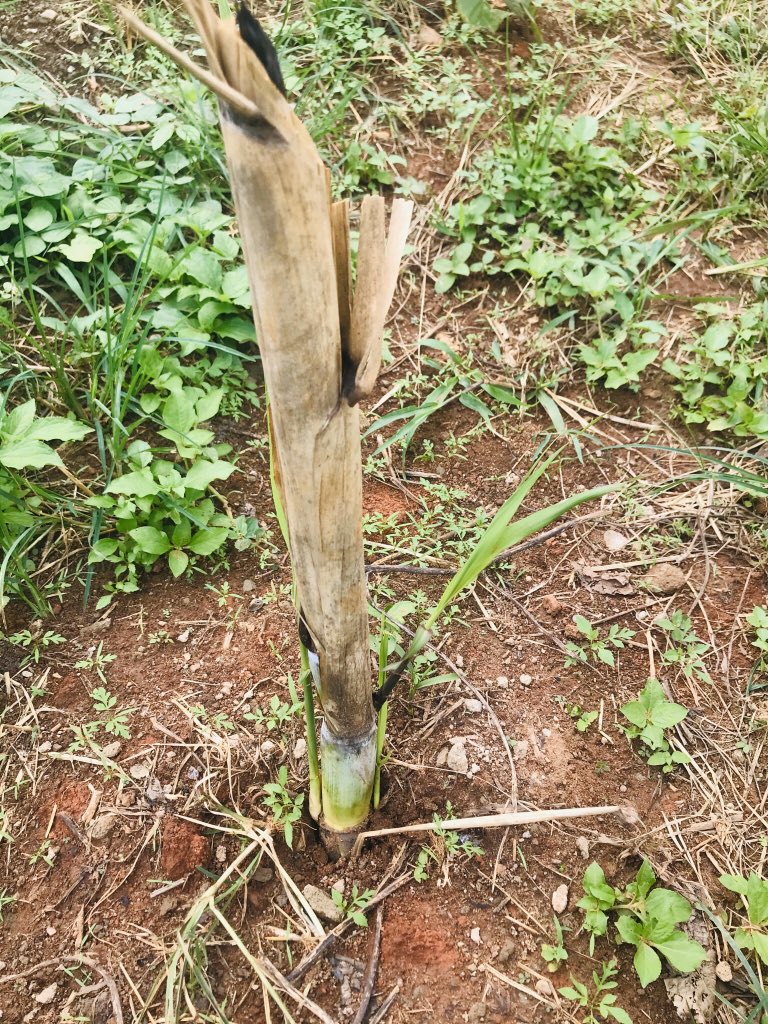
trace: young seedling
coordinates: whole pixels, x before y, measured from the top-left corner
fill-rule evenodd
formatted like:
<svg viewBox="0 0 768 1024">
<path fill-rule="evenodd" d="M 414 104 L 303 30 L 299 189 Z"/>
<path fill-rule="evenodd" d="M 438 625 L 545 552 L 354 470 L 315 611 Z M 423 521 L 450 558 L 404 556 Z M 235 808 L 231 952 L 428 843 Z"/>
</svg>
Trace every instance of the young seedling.
<svg viewBox="0 0 768 1024">
<path fill-rule="evenodd" d="M 367 927 L 368 921 L 363 912 L 374 895 L 374 890 L 368 888 L 360 893 L 358 886 L 354 883 L 349 899 L 345 898 L 344 894 L 336 888 L 331 888 L 331 895 L 333 902 L 342 912 L 345 918 L 350 920 L 362 927 Z"/>
<path fill-rule="evenodd" d="M 16 902 L 18 898 L 14 895 L 8 895 L 7 890 L 3 889 L 0 893 L 0 924 L 4 923 L 4 915 L 6 908 L 12 907 Z"/>
<path fill-rule="evenodd" d="M 663 664 L 679 667 L 687 679 L 695 677 L 705 683 L 713 683 L 702 659 L 704 655 L 711 653 L 710 645 L 700 640 L 693 628 L 691 619 L 680 610 L 676 610 L 666 617 L 656 618 L 654 625 L 664 631 L 667 636 L 669 643 L 662 655 Z"/>
<path fill-rule="evenodd" d="M 608 885 L 601 867 L 594 862 L 585 871 L 584 884 L 585 895 L 577 906 L 585 911 L 584 929 L 590 933 L 590 952 L 594 951 L 594 940 L 608 932 L 608 911 L 617 912 L 616 927 L 618 941 L 636 946 L 633 962 L 641 985 L 645 987 L 660 976 L 663 958 L 680 973 L 695 971 L 706 956 L 706 952 L 700 944 L 690 939 L 678 926 L 688 921 L 692 913 L 692 907 L 682 896 L 671 890 L 656 886 L 656 877 L 648 861 L 644 860 L 634 880 L 623 891 Z"/>
<path fill-rule="evenodd" d="M 561 964 L 568 960 L 568 953 L 564 945 L 564 932 L 569 929 L 564 928 L 557 916 L 553 916 L 555 935 L 555 942 L 542 944 L 540 948 L 541 956 L 547 964 L 548 971 L 553 973 L 557 971 Z"/>
<path fill-rule="evenodd" d="M 746 905 L 747 922 L 736 929 L 734 937 L 735 942 L 741 949 L 753 950 L 764 965 L 768 968 L 768 881 L 751 871 L 748 879 L 738 875 L 721 875 L 719 881 L 725 888 L 742 896 Z"/>
<path fill-rule="evenodd" d="M 580 733 L 585 733 L 594 722 L 599 718 L 599 711 L 589 711 L 585 710 L 579 705 L 569 701 L 563 696 L 556 696 L 554 700 L 570 718 L 574 720 L 576 730 Z"/>
<path fill-rule="evenodd" d="M 599 1024 L 603 1021 L 615 1021 L 619 1024 L 632 1024 L 632 1019 L 624 1009 L 616 1005 L 617 996 L 613 992 L 619 983 L 614 978 L 618 975 L 617 963 L 614 959 L 602 964 L 602 973 L 591 972 L 594 991 L 590 993 L 588 987 L 571 976 L 571 985 L 562 987 L 558 991 L 564 998 L 574 1002 L 586 1010 L 581 1024 Z"/>
<path fill-rule="evenodd" d="M 623 729 L 629 739 L 639 739 L 642 745 L 641 750 L 650 766 L 660 766 L 665 774 L 670 773 L 677 765 L 690 763 L 691 757 L 684 751 L 671 749 L 666 731 L 673 728 L 685 718 L 689 711 L 683 706 L 667 700 L 662 686 L 657 679 L 649 679 L 637 700 L 629 702 L 620 709 L 622 714 L 631 724 Z"/>
<path fill-rule="evenodd" d="M 128 719 L 134 708 L 114 711 L 118 700 L 104 687 L 97 687 L 90 693 L 94 710 L 101 713 L 111 713 L 102 723 L 106 732 L 120 738 L 129 739 L 131 734 L 127 724 Z"/>
<path fill-rule="evenodd" d="M 293 797 L 288 790 L 288 771 L 286 765 L 281 765 L 278 771 L 277 781 L 265 785 L 263 802 L 272 812 L 273 821 L 275 826 L 282 829 L 287 846 L 292 849 L 293 833 L 293 823 L 300 819 L 304 798 L 303 793 Z"/>
<path fill-rule="evenodd" d="M 443 876 L 439 883 L 441 887 L 448 884 L 450 865 L 461 859 L 467 859 L 484 856 L 484 851 L 467 836 L 462 836 L 457 832 L 444 828 L 444 823 L 455 816 L 451 803 L 447 801 L 445 815 L 433 814 L 433 820 L 437 826 L 430 835 L 431 845 L 421 847 L 414 870 L 414 880 L 420 882 L 429 878 L 429 866 L 431 861 L 441 868 Z"/>
<path fill-rule="evenodd" d="M 41 634 L 34 635 L 29 629 L 24 629 L 4 638 L 11 644 L 30 651 L 22 660 L 20 664 L 22 668 L 33 662 L 38 665 L 43 653 L 50 647 L 66 643 L 66 638 L 52 630 L 48 630 Z"/>
<path fill-rule="evenodd" d="M 595 661 L 611 667 L 615 667 L 615 657 L 612 649 L 623 649 L 626 642 L 630 640 L 635 636 L 635 632 L 627 628 L 612 624 L 605 638 L 600 636 L 600 631 L 596 628 L 582 615 L 576 615 L 572 618 L 578 630 L 585 638 L 585 644 L 580 644 L 570 641 L 565 645 L 569 654 L 564 663 L 565 667 L 588 663 L 590 654 Z"/>
<path fill-rule="evenodd" d="M 105 671 L 106 666 L 115 661 L 118 655 L 114 654 L 103 654 L 103 641 L 100 641 L 95 651 L 90 657 L 80 660 L 75 663 L 75 668 L 88 671 L 95 669 L 98 676 L 103 685 L 106 686 L 107 682 Z"/>
</svg>

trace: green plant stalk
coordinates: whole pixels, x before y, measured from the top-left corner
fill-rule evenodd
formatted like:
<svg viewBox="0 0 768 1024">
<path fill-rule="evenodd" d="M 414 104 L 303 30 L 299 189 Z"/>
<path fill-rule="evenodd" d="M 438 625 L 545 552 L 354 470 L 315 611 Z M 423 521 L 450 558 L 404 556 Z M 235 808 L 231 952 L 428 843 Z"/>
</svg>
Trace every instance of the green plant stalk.
<svg viewBox="0 0 768 1024">
<path fill-rule="evenodd" d="M 314 696 L 312 688 L 312 677 L 309 665 L 308 652 L 302 644 L 300 649 L 307 749 L 309 773 L 309 813 L 313 820 L 318 821 L 322 811 L 321 775 L 318 761 L 314 707 Z"/>
<path fill-rule="evenodd" d="M 320 737 L 323 825 L 326 831 L 335 835 L 341 853 L 347 852 L 351 847 L 362 822 L 366 820 L 371 804 L 376 766 L 377 731 L 375 723 L 368 734 L 351 739 L 341 738 L 332 734 L 324 721 L 321 728 Z"/>
<path fill-rule="evenodd" d="M 380 790 L 382 759 L 383 750 L 386 736 L 386 730 L 388 714 L 388 702 L 385 701 L 379 711 L 377 718 L 376 747 L 376 765 L 374 781 L 373 798 L 373 808 L 377 809 L 380 802 Z"/>
</svg>

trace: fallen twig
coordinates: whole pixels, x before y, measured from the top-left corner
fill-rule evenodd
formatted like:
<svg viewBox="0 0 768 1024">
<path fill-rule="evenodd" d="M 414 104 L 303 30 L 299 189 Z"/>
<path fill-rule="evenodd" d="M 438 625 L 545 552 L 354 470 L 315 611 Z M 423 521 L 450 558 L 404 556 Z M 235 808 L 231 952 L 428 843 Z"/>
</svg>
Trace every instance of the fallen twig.
<svg viewBox="0 0 768 1024">
<path fill-rule="evenodd" d="M 357 837 L 351 854 L 353 858 L 358 855 L 364 840 L 386 835 L 433 831 L 437 829 L 464 830 L 504 827 L 565 819 L 621 813 L 624 809 L 617 805 L 596 807 L 578 808 L 565 808 L 535 811 L 515 812 L 434 821 L 361 832 Z"/>
<path fill-rule="evenodd" d="M 371 950 L 366 967 L 361 988 L 361 1000 L 356 1014 L 353 1020 L 353 1024 L 362 1024 L 365 1019 L 374 990 L 378 967 L 381 941 L 382 923 L 382 913 L 381 908 L 377 907 L 374 916 L 374 930 Z"/>
</svg>

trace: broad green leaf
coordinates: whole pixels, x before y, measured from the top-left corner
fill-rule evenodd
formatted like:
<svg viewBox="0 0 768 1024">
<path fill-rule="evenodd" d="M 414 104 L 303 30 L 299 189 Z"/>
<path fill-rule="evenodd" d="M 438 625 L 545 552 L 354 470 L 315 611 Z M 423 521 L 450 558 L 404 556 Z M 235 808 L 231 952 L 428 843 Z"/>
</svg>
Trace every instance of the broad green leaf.
<svg viewBox="0 0 768 1024">
<path fill-rule="evenodd" d="M 755 872 L 751 872 L 747 883 L 746 894 L 748 905 L 748 913 L 750 924 L 761 925 L 768 922 L 768 882 L 760 878 Z"/>
<path fill-rule="evenodd" d="M 621 707 L 621 713 L 632 724 L 641 729 L 648 721 L 648 710 L 638 701 L 631 701 Z"/>
<path fill-rule="evenodd" d="M 234 465 L 222 460 L 212 462 L 202 459 L 194 463 L 187 473 L 184 483 L 187 488 L 205 490 L 213 480 L 226 480 L 235 469 Z"/>
<path fill-rule="evenodd" d="M 684 719 L 687 715 L 688 711 L 684 706 L 671 702 L 665 701 L 665 703 L 659 705 L 654 708 L 652 715 L 652 719 L 653 723 L 663 729 L 672 728 Z"/>
<path fill-rule="evenodd" d="M 754 931 L 752 935 L 753 948 L 765 965 L 768 966 L 768 934 L 761 932 Z"/>
<path fill-rule="evenodd" d="M 165 533 L 155 527 L 145 526 L 131 530 L 129 534 L 137 543 L 141 550 L 149 554 L 158 556 L 168 552 L 171 546 L 169 539 Z"/>
<path fill-rule="evenodd" d="M 90 263 L 98 250 L 102 248 L 104 243 L 93 236 L 82 233 L 76 233 L 70 241 L 57 247 L 57 251 L 70 261 L 80 263 Z"/>
<path fill-rule="evenodd" d="M 75 420 L 64 417 L 46 416 L 36 420 L 28 431 L 27 436 L 43 441 L 57 440 L 64 442 L 80 440 L 94 431 L 93 429 Z"/>
<path fill-rule="evenodd" d="M 23 218 L 25 226 L 32 232 L 39 232 L 48 227 L 52 224 L 55 218 L 55 211 L 53 206 L 47 203 L 35 203 Z"/>
<path fill-rule="evenodd" d="M 153 477 L 148 467 L 123 475 L 113 480 L 105 489 L 106 493 L 139 497 L 147 497 L 159 493 L 160 487 Z"/>
<path fill-rule="evenodd" d="M 189 557 L 185 551 L 174 548 L 168 553 L 168 565 L 173 576 L 177 578 L 185 572 L 189 564 Z"/>
<path fill-rule="evenodd" d="M 32 257 L 37 256 L 44 252 L 47 247 L 45 240 L 39 236 L 32 234 L 25 234 L 16 244 L 13 251 L 14 257 L 19 260 Z"/>
<path fill-rule="evenodd" d="M 645 913 L 659 922 L 666 925 L 672 925 L 685 922 L 690 918 L 692 911 L 690 903 L 678 893 L 662 888 L 657 888 L 652 890 L 645 901 Z"/>
<path fill-rule="evenodd" d="M 464 21 L 474 28 L 495 31 L 508 16 L 508 12 L 495 10 L 486 0 L 457 0 L 457 10 Z"/>
<path fill-rule="evenodd" d="M 197 422 L 194 404 L 187 388 L 171 393 L 164 403 L 162 413 L 164 421 L 170 429 L 181 434 L 188 433 Z"/>
<path fill-rule="evenodd" d="M 616 925 L 618 934 L 622 941 L 635 945 L 641 944 L 643 936 L 641 923 L 634 917 L 627 913 L 623 913 L 617 918 Z"/>
<path fill-rule="evenodd" d="M 35 419 L 36 409 L 35 399 L 31 399 L 13 408 L 0 421 L 0 434 L 10 438 L 19 438 L 25 435 Z"/>
<path fill-rule="evenodd" d="M 654 946 L 668 961 L 674 968 L 682 973 L 689 973 L 697 969 L 706 957 L 706 951 L 700 944 L 692 940 L 681 931 L 675 931 L 671 937 L 663 942 L 655 942 Z"/>
<path fill-rule="evenodd" d="M 61 458 L 52 448 L 40 441 L 28 438 L 20 438 L 0 445 L 0 464 L 11 469 L 34 469 L 49 466 L 59 466 L 63 465 Z"/>
<path fill-rule="evenodd" d="M 633 961 L 638 977 L 643 988 L 657 979 L 661 973 L 662 963 L 660 958 L 654 950 L 644 942 L 641 941 L 637 948 Z"/>
<path fill-rule="evenodd" d="M 197 532 L 191 539 L 187 546 L 189 550 L 196 554 L 204 556 L 209 555 L 223 544 L 226 540 L 229 533 L 229 529 L 222 527 L 209 527 Z"/>
<path fill-rule="evenodd" d="M 171 536 L 171 541 L 174 546 L 179 548 L 184 547 L 188 544 L 191 537 L 192 530 L 190 520 L 184 516 L 179 523 L 174 529 Z"/>
<path fill-rule="evenodd" d="M 183 273 L 216 292 L 221 292 L 223 277 L 223 272 L 220 260 L 214 252 L 199 247 L 194 249 L 181 263 L 177 269 L 177 276 Z"/>
<path fill-rule="evenodd" d="M 572 122 L 569 132 L 571 138 L 575 141 L 582 144 L 587 143 L 594 139 L 597 133 L 599 121 L 596 117 L 588 115 L 582 115 Z"/>
</svg>

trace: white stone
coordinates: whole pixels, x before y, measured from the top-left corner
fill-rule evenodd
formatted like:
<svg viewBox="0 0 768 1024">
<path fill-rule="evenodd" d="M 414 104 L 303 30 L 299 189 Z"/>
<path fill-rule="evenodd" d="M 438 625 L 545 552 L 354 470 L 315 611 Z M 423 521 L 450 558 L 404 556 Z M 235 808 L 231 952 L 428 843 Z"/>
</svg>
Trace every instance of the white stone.
<svg viewBox="0 0 768 1024">
<path fill-rule="evenodd" d="M 470 940 L 476 944 L 481 944 L 482 941 L 479 927 L 473 927 L 470 932 Z"/>
<path fill-rule="evenodd" d="M 305 898 L 311 907 L 318 916 L 332 923 L 340 923 L 343 918 L 343 912 L 333 901 L 327 894 L 313 885 L 309 884 L 304 887 L 303 892 Z"/>
<path fill-rule="evenodd" d="M 569 889 L 566 884 L 562 884 L 552 893 L 551 901 L 553 909 L 556 914 L 562 914 L 568 907 Z"/>
<path fill-rule="evenodd" d="M 725 961 L 721 961 L 716 964 L 715 971 L 716 975 L 722 982 L 727 983 L 731 981 L 733 976 L 731 966 Z"/>
<path fill-rule="evenodd" d="M 476 714 L 481 712 L 483 708 L 483 702 L 474 698 L 468 698 L 464 700 L 465 710 L 471 714 Z"/>
<path fill-rule="evenodd" d="M 41 12 L 40 12 L 38 16 L 40 20 L 48 21 L 51 22 L 57 20 L 58 16 L 57 11 L 52 8 L 48 8 Z"/>
<path fill-rule="evenodd" d="M 588 859 L 590 854 L 590 848 L 588 839 L 582 835 L 576 838 L 576 847 L 583 859 Z"/>
<path fill-rule="evenodd" d="M 452 742 L 451 748 L 448 752 L 446 762 L 449 769 L 455 773 L 466 775 L 469 767 L 468 759 L 463 739 L 459 739 Z"/>
<path fill-rule="evenodd" d="M 117 815 L 111 814 L 103 814 L 96 818 L 93 822 L 89 831 L 91 839 L 95 841 L 99 841 L 107 837 L 113 830 L 117 823 L 118 819 Z"/>
<path fill-rule="evenodd" d="M 142 780 L 148 778 L 150 771 L 146 765 L 139 764 L 130 766 L 129 773 L 132 778 L 136 780 Z"/>
<path fill-rule="evenodd" d="M 533 680 L 532 676 L 526 674 L 522 674 L 519 676 L 519 680 L 522 686 L 528 687 L 532 684 Z"/>
<path fill-rule="evenodd" d="M 500 688 L 507 688 L 509 683 L 508 677 L 504 675 L 499 675 L 496 680 L 497 684 Z"/>
<path fill-rule="evenodd" d="M 293 750 L 293 757 L 298 760 L 304 757 L 307 752 L 307 744 L 305 739 L 302 737 L 297 740 Z"/>
<path fill-rule="evenodd" d="M 58 985 L 55 981 L 34 996 L 35 1001 L 43 1005 L 49 1005 L 55 998 L 58 986 Z"/>
<path fill-rule="evenodd" d="M 122 744 L 119 740 L 115 740 L 106 745 L 102 749 L 102 753 L 107 759 L 114 760 L 119 754 L 122 748 Z"/>
<path fill-rule="evenodd" d="M 541 978 L 536 981 L 535 986 L 536 991 L 543 995 L 550 995 L 554 992 L 551 982 L 545 978 Z"/>
<path fill-rule="evenodd" d="M 613 552 L 621 550 L 629 543 L 629 539 L 625 535 L 613 530 L 606 530 L 603 535 L 603 541 L 605 548 L 609 551 Z"/>
</svg>

